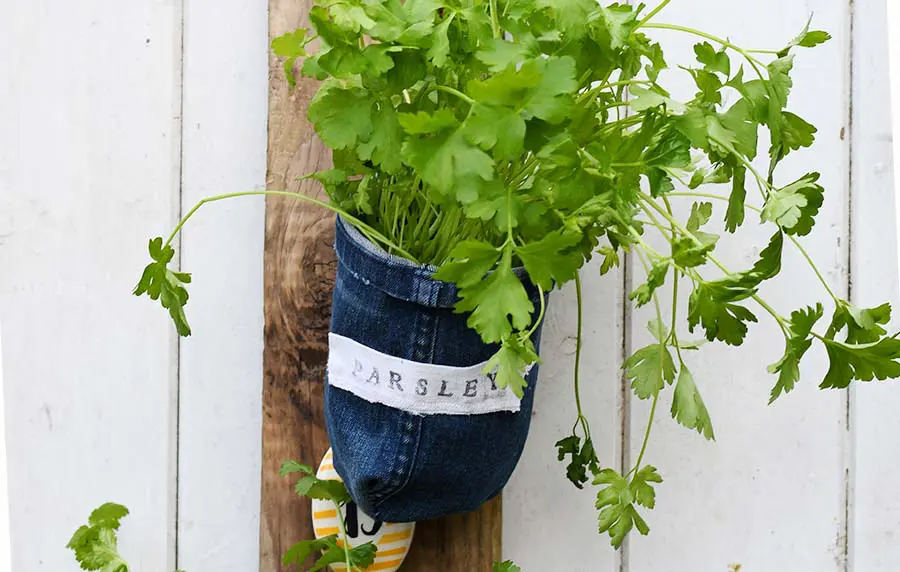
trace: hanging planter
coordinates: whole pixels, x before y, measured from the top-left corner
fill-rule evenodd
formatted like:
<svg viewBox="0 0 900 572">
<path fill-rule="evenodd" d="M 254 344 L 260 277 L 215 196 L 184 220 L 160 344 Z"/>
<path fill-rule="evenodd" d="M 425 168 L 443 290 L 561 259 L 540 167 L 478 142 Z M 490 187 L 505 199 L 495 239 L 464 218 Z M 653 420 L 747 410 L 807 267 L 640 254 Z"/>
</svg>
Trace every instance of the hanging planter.
<svg viewBox="0 0 900 572">
<path fill-rule="evenodd" d="M 343 220 L 338 218 L 335 241 L 338 263 L 334 294 L 325 401 L 326 422 L 336 468 L 356 503 L 366 514 L 385 522 L 411 522 L 472 510 L 502 491 L 522 452 L 530 424 L 537 367 L 531 368 L 521 400 L 508 387 L 500 389 L 489 361 L 499 348 L 485 342 L 467 324 L 466 316 L 453 311 L 459 296 L 456 285 L 433 278 L 436 268 L 413 263 L 384 251 Z M 536 308 L 542 305 L 537 287 L 527 286 L 528 296 Z M 540 325 L 529 332 L 535 347 L 539 346 Z"/>
<path fill-rule="evenodd" d="M 546 453 L 566 461 L 565 473 L 575 486 L 596 485 L 599 528 L 617 548 L 632 529 L 647 535 L 646 509 L 653 509 L 661 472 L 649 463 L 648 442 L 657 404 L 664 398 L 675 422 L 714 439 L 712 416 L 688 367 L 700 344 L 686 341 L 685 329 L 710 341 L 739 347 L 760 313 L 770 316 L 785 339 L 784 355 L 773 356 L 771 402 L 792 390 L 800 380 L 800 364 L 812 344 L 824 344 L 830 363 L 821 388 L 846 388 L 851 382 L 900 377 L 900 340 L 886 333 L 891 307 L 859 308 L 836 295 L 803 248 L 802 238 L 812 232 L 825 194 L 816 171 L 784 181 L 778 167 L 788 155 L 812 145 L 817 129 L 788 108 L 794 55 L 829 40 L 828 33 L 806 29 L 779 50 L 746 50 L 713 34 L 658 21 L 669 0 L 652 9 L 582 0 L 562 2 L 503 0 L 343 0 L 314 6 L 308 15 L 314 34 L 301 29 L 273 41 L 291 82 L 323 80 L 307 111 L 319 137 L 333 151 L 334 169 L 308 175 L 325 186 L 329 204 L 287 191 L 258 191 L 214 197 L 205 202 L 246 195 L 274 195 L 306 200 L 338 213 L 336 240 L 338 260 L 325 406 L 336 468 L 354 501 L 370 515 L 387 520 L 416 520 L 474 508 L 501 490 L 518 460 L 527 432 L 537 379 L 538 345 L 547 292 L 574 281 L 578 298 L 574 429 Z M 629 295 L 633 305 L 653 307 L 652 342 L 629 357 L 623 371 L 637 398 L 653 402 L 641 451 L 629 469 L 605 468 L 595 451 L 579 398 L 582 308 L 579 270 L 595 256 L 605 274 L 627 257 L 642 267 L 647 278 Z M 783 250 L 797 248 L 821 283 L 832 317 L 817 299 L 785 315 L 759 295 L 760 287 L 780 274 Z M 174 254 L 170 244 L 184 220 L 169 239 L 150 241 L 151 262 L 135 292 L 161 299 L 183 336 L 191 333 L 184 314 L 189 276 L 167 268 Z M 661 47 L 647 35 L 660 28 L 697 37 L 694 66 L 685 69 L 698 88 L 692 99 L 679 102 L 663 85 L 669 69 Z M 715 255 L 719 237 L 752 222 L 768 226 L 772 236 L 750 268 L 730 269 Z M 664 308 L 657 294 L 667 287 L 676 303 Z M 769 140 L 768 157 L 759 157 L 760 136 Z"/>
</svg>

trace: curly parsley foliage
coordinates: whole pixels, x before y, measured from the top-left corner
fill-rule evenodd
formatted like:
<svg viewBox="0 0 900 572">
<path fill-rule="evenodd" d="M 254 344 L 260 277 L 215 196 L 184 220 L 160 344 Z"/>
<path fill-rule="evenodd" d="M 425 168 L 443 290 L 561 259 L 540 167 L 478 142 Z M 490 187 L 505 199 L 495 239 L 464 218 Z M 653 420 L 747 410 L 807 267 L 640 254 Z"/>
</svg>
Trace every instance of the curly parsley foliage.
<svg viewBox="0 0 900 572">
<path fill-rule="evenodd" d="M 309 12 L 310 30 L 292 32 L 273 41 L 274 52 L 284 58 L 290 82 L 322 81 L 308 111 L 318 136 L 333 150 L 334 169 L 310 175 L 325 186 L 330 206 L 391 252 L 440 267 L 435 276 L 459 286 L 458 307 L 485 342 L 501 346 L 488 367 L 496 371 L 498 384 L 522 395 L 526 368 L 538 359 L 530 338 L 541 316 L 517 267 L 524 266 L 529 282 L 543 292 L 570 281 L 595 253 L 601 255 L 603 274 L 618 264 L 623 253 L 635 253 L 649 276 L 630 296 L 636 305 L 655 305 L 654 343 L 634 353 L 624 367 L 637 397 L 652 401 L 651 421 L 662 393 L 674 384 L 671 414 L 676 421 L 712 440 L 711 418 L 682 354 L 700 346 L 678 340 L 676 307 L 666 328 L 657 290 L 670 286 L 675 300 L 682 282 L 691 287 L 686 321 L 689 330 L 702 332 L 706 341 L 741 346 L 760 309 L 773 318 L 786 338 L 786 354 L 769 368 L 777 377 L 771 400 L 791 390 L 800 379 L 800 362 L 813 342 L 824 344 L 831 364 L 821 387 L 842 388 L 854 381 L 900 377 L 900 342 L 884 332 L 891 308 L 858 309 L 835 295 L 798 240 L 812 232 L 825 195 L 816 171 L 791 182 L 778 181 L 777 168 L 788 155 L 814 144 L 816 128 L 789 107 L 794 59 L 800 49 L 816 47 L 831 37 L 808 26 L 781 50 L 749 51 L 715 35 L 658 20 L 669 0 L 647 13 L 643 5 L 598 5 L 591 0 L 322 0 Z M 575 377 L 578 418 L 571 436 L 558 442 L 560 459 L 569 458 L 567 473 L 576 486 L 584 486 L 590 472 L 601 486 L 602 524 L 617 545 L 631 528 L 648 529 L 634 505 L 652 508 L 652 502 L 631 501 L 649 436 L 649 423 L 637 464 L 623 477 L 600 469 L 582 410 Z M 758 295 L 760 284 L 779 275 L 783 249 L 796 247 L 809 262 L 836 308 L 826 332 L 815 331 L 825 307 L 816 305 L 784 317 Z M 752 269 L 734 272 L 715 257 L 719 237 L 703 228 L 721 215 L 726 232 L 735 233 L 750 220 L 771 226 L 775 234 Z M 647 34 L 660 28 L 697 36 L 694 65 L 682 66 L 697 88 L 691 100 L 678 102 L 660 82 L 660 72 L 669 67 L 662 47 Z M 153 260 L 135 293 L 160 298 L 184 334 L 188 331 L 183 312 L 186 275 L 167 270 L 172 257 L 161 243 L 150 246 Z M 671 202 L 687 196 L 695 201 L 686 221 L 675 217 Z M 767 169 L 755 167 L 760 139 L 769 141 Z M 661 233 L 670 247 L 657 252 L 646 240 L 648 233 Z M 712 184 L 730 187 L 726 196 L 702 190 Z M 640 482 L 657 483 L 655 470 Z"/>
<path fill-rule="evenodd" d="M 108 572 L 129 572 L 129 566 L 118 551 L 118 545 L 117 532 L 124 517 L 128 515 L 128 509 L 121 505 L 113 503 L 106 503 L 93 511 L 88 520 L 88 524 L 80 526 L 73 535 L 67 546 L 74 554 L 82 570 Z"/>
</svg>

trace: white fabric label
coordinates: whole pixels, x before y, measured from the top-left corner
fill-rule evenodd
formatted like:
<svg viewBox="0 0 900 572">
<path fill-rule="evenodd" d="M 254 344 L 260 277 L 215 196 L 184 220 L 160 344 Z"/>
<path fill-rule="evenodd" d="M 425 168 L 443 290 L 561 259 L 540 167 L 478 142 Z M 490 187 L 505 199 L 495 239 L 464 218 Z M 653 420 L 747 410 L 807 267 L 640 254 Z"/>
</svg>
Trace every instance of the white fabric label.
<svg viewBox="0 0 900 572">
<path fill-rule="evenodd" d="M 422 415 L 437 414 L 468 415 L 505 411 L 516 412 L 520 410 L 520 401 L 511 391 L 499 389 L 494 382 L 495 374 L 482 374 L 486 362 L 468 367 L 457 367 L 420 363 L 390 356 L 367 347 L 349 338 L 329 333 L 328 382 L 335 387 L 348 391 L 369 402 L 382 404 L 408 412 Z"/>
</svg>

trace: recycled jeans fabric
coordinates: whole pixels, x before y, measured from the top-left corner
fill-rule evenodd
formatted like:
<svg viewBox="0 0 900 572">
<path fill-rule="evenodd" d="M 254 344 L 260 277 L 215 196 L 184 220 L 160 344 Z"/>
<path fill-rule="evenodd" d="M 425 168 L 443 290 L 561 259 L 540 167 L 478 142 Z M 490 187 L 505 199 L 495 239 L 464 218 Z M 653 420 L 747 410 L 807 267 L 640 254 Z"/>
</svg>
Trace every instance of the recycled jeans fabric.
<svg viewBox="0 0 900 572">
<path fill-rule="evenodd" d="M 422 415 L 375 403 L 326 382 L 325 392 L 325 417 L 336 469 L 357 506 L 372 518 L 386 522 L 412 522 L 475 509 L 502 491 L 521 455 L 530 426 L 538 366 L 533 366 L 527 376 L 527 385 L 518 412 L 502 411 L 469 415 Z M 422 266 L 389 254 L 368 240 L 340 217 L 336 224 L 335 246 L 339 263 L 334 291 L 331 331 L 384 354 L 422 363 L 464 367 L 487 361 L 498 348 L 487 344 L 466 324 L 467 316 L 452 311 L 458 296 L 455 285 L 433 279 L 434 267 Z M 527 280 L 523 280 L 536 308 L 540 305 L 540 293 Z M 540 327 L 532 338 L 537 349 L 540 342 Z"/>
</svg>

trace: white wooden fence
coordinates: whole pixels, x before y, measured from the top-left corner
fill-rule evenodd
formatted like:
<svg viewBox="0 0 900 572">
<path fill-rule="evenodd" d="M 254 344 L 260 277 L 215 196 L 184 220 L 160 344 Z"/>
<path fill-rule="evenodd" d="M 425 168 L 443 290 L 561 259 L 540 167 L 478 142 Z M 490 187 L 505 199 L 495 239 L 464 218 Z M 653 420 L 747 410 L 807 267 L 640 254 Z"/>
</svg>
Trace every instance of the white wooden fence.
<svg viewBox="0 0 900 572">
<path fill-rule="evenodd" d="M 120 536 L 135 571 L 245 572 L 257 569 L 261 403 L 263 203 L 253 199 L 212 207 L 198 216 L 179 243 L 183 267 L 195 273 L 190 310 L 195 336 L 179 342 L 162 310 L 129 294 L 146 259 L 146 238 L 168 232 L 181 212 L 204 195 L 265 186 L 267 66 L 267 14 L 263 0 L 85 0 L 78 2 L 0 1 L 0 285 L 0 316 L 4 329 L 5 400 L 14 571 L 76 570 L 64 544 L 92 507 L 111 499 L 133 510 Z M 743 349 L 709 348 L 692 365 L 716 424 L 718 443 L 708 443 L 661 415 L 647 456 L 664 474 L 648 537 L 635 537 L 617 554 L 596 534 L 592 493 L 568 486 L 551 446 L 575 420 L 569 386 L 574 348 L 574 295 L 569 290 L 555 295 L 546 328 L 542 374 L 533 428 L 524 459 L 504 497 L 504 551 L 527 571 L 689 572 L 897 572 L 900 560 L 900 383 L 870 384 L 842 392 L 819 392 L 814 384 L 825 368 L 822 353 L 813 354 L 800 389 L 770 408 L 765 405 L 771 380 L 764 367 L 780 354 L 779 341 L 768 324 L 756 328 Z M 663 19 L 706 29 L 752 47 L 777 47 L 801 29 L 810 13 L 835 40 L 798 58 L 793 106 L 819 128 L 817 147 L 790 162 L 798 170 L 814 164 L 829 192 L 816 232 L 806 243 L 836 289 L 862 304 L 897 298 L 884 0 L 675 0 Z M 589 267 L 584 273 L 588 311 L 584 384 L 600 456 L 611 465 L 634 454 L 648 410 L 622 387 L 620 368 L 624 353 L 644 342 L 645 314 L 624 308 L 624 294 L 641 276 L 606 276 Z M 817 292 L 812 275 L 799 261 L 789 260 L 781 282 L 766 293 L 787 311 Z M 670 61 L 689 61 L 691 40 L 667 33 Z M 752 257 L 744 242 L 729 242 L 726 257 L 739 262 Z"/>
</svg>

